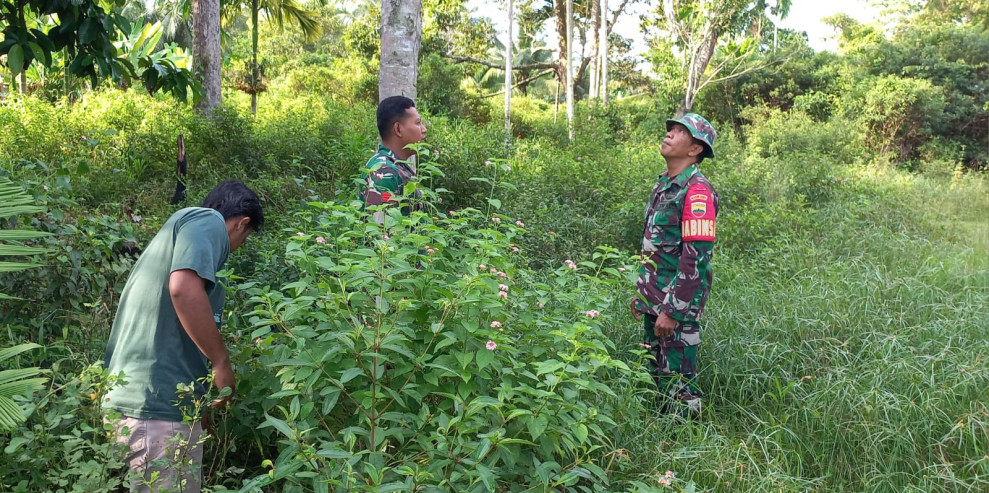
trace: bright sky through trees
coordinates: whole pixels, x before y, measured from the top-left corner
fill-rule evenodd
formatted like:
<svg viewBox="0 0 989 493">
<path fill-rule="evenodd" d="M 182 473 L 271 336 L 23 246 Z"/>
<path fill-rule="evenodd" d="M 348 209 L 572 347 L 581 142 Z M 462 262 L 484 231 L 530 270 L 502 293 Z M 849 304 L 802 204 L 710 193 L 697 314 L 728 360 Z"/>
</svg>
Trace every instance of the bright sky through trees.
<svg viewBox="0 0 989 493">
<path fill-rule="evenodd" d="M 834 51 L 838 48 L 834 30 L 820 20 L 838 13 L 845 13 L 862 22 L 872 22 L 878 18 L 880 9 L 872 4 L 872 0 L 831 0 L 824 2 L 820 0 L 794 0 L 788 17 L 782 21 L 781 27 L 808 32 L 809 45 L 818 51 L 827 50 Z M 637 53 L 643 53 L 646 49 L 645 41 L 639 33 L 639 16 L 653 9 L 655 1 L 628 6 L 626 13 L 618 22 L 614 32 L 632 39 Z M 500 36 L 504 37 L 505 27 L 504 2 L 485 0 L 469 0 L 468 5 L 479 16 L 491 18 Z M 554 29 L 545 29 L 547 46 L 556 46 Z"/>
</svg>

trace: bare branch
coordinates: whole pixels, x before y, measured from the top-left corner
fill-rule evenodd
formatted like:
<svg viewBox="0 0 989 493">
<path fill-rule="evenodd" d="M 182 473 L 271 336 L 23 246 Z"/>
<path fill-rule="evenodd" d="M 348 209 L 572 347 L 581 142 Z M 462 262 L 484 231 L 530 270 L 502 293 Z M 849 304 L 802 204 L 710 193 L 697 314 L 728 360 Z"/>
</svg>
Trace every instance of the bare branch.
<svg viewBox="0 0 989 493">
<path fill-rule="evenodd" d="M 554 69 L 549 69 L 535 75 L 520 81 L 511 86 L 513 89 L 523 84 L 525 84 L 535 80 L 543 76 L 554 73 Z M 503 89 L 495 93 L 479 96 L 482 98 L 487 98 L 496 96 L 505 93 L 504 89 Z"/>
<path fill-rule="evenodd" d="M 496 63 L 474 57 L 466 57 L 447 54 L 444 53 L 443 56 L 459 63 L 477 63 L 487 67 L 499 69 L 504 69 L 505 65 L 504 63 Z M 537 69 L 555 69 L 558 65 L 554 62 L 540 62 L 538 63 L 525 64 L 517 65 L 513 65 L 513 71 Z"/>
<path fill-rule="evenodd" d="M 607 34 L 610 36 L 612 29 L 616 22 L 618 17 L 620 16 L 627 4 L 629 0 L 623 0 L 617 9 L 613 12 L 612 18 L 607 27 Z"/>
</svg>

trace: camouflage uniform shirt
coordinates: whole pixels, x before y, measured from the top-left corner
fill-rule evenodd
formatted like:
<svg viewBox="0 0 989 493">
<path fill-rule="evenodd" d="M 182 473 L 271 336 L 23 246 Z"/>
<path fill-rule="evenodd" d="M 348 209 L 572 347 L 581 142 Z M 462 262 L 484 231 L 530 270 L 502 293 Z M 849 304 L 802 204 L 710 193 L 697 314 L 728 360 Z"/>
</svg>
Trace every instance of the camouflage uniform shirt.
<svg viewBox="0 0 989 493">
<path fill-rule="evenodd" d="M 416 179 L 417 175 L 416 169 L 409 163 L 398 160 L 396 156 L 390 149 L 379 143 L 376 154 L 371 157 L 362 170 L 361 175 L 360 198 L 364 205 L 369 206 L 391 203 L 398 203 L 399 198 L 403 196 L 405 185 Z M 409 215 L 411 208 L 407 205 L 402 205 L 402 215 Z M 420 195 L 417 190 L 416 197 Z"/>
<path fill-rule="evenodd" d="M 719 206 L 719 197 L 711 184 L 694 163 L 671 179 L 665 172 L 659 177 L 646 208 L 642 247 L 644 259 L 640 268 L 636 287 L 637 291 L 636 308 L 643 312 L 658 316 L 660 311 L 683 324 L 695 325 L 699 322 L 711 286 L 713 275 L 711 265 L 715 235 L 715 221 Z"/>
</svg>

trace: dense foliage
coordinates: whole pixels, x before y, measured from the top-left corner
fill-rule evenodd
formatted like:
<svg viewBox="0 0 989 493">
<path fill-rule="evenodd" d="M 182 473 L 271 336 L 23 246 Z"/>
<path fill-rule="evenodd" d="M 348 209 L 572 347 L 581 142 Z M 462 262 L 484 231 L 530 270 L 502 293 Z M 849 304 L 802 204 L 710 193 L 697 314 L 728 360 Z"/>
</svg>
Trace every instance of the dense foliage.
<svg viewBox="0 0 989 493">
<path fill-rule="evenodd" d="M 989 321 L 989 181 L 977 170 L 985 165 L 986 101 L 985 74 L 986 25 L 964 20 L 980 6 L 964 4 L 948 24 L 925 9 L 891 35 L 844 21 L 841 53 L 812 53 L 801 37 L 781 32 L 779 45 L 758 48 L 770 67 L 703 90 L 694 106 L 718 126 L 717 158 L 701 165 L 721 196 L 714 290 L 706 312 L 700 376 L 709 411 L 697 422 L 659 413 L 640 347 L 641 329 L 628 312 L 644 203 L 662 166 L 659 137 L 678 100 L 666 90 L 602 105 L 580 101 L 573 142 L 545 90 L 513 98 L 513 144 L 506 153 L 500 111 L 463 77 L 476 72 L 431 53 L 422 60 L 420 109 L 429 126 L 421 167 L 425 210 L 407 219 L 391 213 L 382 227 L 369 221 L 354 201 L 356 172 L 374 149 L 376 81 L 373 7 L 347 17 L 323 7 L 321 39 L 296 44 L 297 33 L 260 25 L 268 88 L 252 117 L 249 97 L 228 85 L 223 104 L 207 119 L 161 95 L 106 86 L 61 99 L 58 88 L 0 101 L 0 173 L 32 208 L 0 216 L 0 252 L 40 266 L 0 277 L 0 328 L 5 337 L 0 356 L 1 406 L 26 420 L 0 436 L 0 491 L 114 491 L 125 482 L 122 457 L 99 403 L 119 378 L 99 367 L 119 295 L 139 250 L 176 208 L 196 204 L 219 179 L 240 178 L 261 194 L 268 222 L 230 261 L 225 335 L 238 380 L 236 400 L 214 415 L 204 482 L 211 491 L 977 491 L 989 490 L 989 354 L 983 340 Z M 457 2 L 433 2 L 427 44 L 442 47 L 465 20 Z M 174 206 L 176 138 L 183 134 L 189 161 L 189 200 Z M 251 50 L 242 19 L 230 24 L 232 64 L 242 65 Z M 47 380 L 6 392 L 8 375 L 35 379 L 41 367 Z"/>
</svg>

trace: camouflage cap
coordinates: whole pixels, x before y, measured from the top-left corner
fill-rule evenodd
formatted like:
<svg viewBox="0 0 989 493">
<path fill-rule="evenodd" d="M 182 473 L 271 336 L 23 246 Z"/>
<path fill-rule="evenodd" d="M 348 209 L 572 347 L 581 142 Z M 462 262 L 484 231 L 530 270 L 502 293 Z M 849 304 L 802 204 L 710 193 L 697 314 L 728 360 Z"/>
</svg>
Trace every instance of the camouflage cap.
<svg viewBox="0 0 989 493">
<path fill-rule="evenodd" d="M 693 137 L 704 144 L 705 150 L 701 157 L 714 158 L 713 143 L 717 136 L 717 132 L 707 119 L 695 113 L 688 113 L 678 119 L 669 119 L 666 121 L 667 131 L 669 131 L 672 124 L 677 123 L 684 125 L 690 132 Z"/>
</svg>

